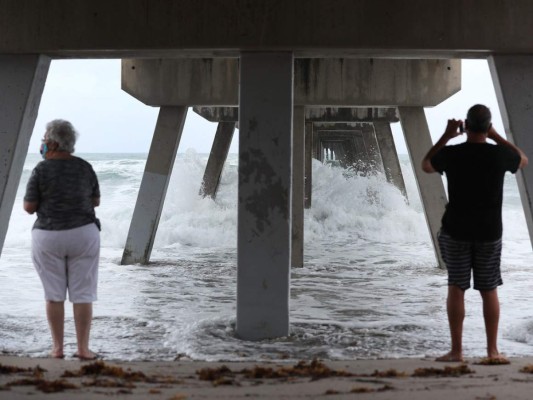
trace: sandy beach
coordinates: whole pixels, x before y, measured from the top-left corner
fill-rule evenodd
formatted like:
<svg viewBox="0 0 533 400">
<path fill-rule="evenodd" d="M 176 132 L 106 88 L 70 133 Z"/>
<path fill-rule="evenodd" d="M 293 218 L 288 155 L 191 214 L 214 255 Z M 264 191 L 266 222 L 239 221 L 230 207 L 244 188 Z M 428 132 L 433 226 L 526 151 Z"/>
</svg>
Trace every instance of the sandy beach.
<svg viewBox="0 0 533 400">
<path fill-rule="evenodd" d="M 428 359 L 357 360 L 345 361 L 308 360 L 297 362 L 208 362 L 186 361 L 164 362 L 128 362 L 105 360 L 94 362 L 82 362 L 72 359 L 59 360 L 43 358 L 31 358 L 3 355 L 0 358 L 0 399 L 90 399 L 107 399 L 111 398 L 180 400 L 189 399 L 225 399 L 256 398 L 273 399 L 296 398 L 352 399 L 357 398 L 388 399 L 433 399 L 474 399 L 532 399 L 533 373 L 522 371 L 529 368 L 533 371 L 533 358 L 513 358 L 510 365 L 478 365 L 479 359 L 469 359 L 464 363 L 441 363 Z"/>
</svg>

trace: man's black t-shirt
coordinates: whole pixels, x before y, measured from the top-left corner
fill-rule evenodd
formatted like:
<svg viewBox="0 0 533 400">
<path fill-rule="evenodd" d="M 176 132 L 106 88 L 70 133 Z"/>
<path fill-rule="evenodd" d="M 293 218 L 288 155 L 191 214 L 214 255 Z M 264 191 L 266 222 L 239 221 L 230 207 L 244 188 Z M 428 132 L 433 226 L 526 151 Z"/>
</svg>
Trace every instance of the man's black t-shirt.
<svg viewBox="0 0 533 400">
<path fill-rule="evenodd" d="M 442 219 L 442 228 L 452 237 L 459 240 L 471 240 L 490 241 L 499 239 L 502 235 L 502 209 L 504 176 L 506 171 L 516 172 L 520 163 L 520 154 L 505 146 L 486 143 L 472 143 L 466 142 L 458 145 L 446 146 L 431 158 L 431 163 L 434 169 L 440 173 L 445 173 L 448 181 L 448 193 L 449 201 Z"/>
</svg>

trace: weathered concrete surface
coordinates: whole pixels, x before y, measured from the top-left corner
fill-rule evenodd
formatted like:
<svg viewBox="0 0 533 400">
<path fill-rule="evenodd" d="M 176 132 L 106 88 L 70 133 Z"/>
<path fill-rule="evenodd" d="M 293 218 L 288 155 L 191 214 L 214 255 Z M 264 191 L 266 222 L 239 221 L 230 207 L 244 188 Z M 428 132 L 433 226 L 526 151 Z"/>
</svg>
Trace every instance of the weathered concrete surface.
<svg viewBox="0 0 533 400">
<path fill-rule="evenodd" d="M 372 124 L 370 129 L 365 129 L 362 131 L 363 135 L 363 139 L 365 143 L 365 148 L 367 156 L 367 169 L 374 171 L 384 173 L 384 168 L 374 126 Z"/>
<path fill-rule="evenodd" d="M 304 185 L 305 163 L 305 110 L 303 106 L 295 106 L 293 113 L 292 169 L 292 227 L 292 239 L 291 262 L 291 267 L 303 267 L 304 263 Z"/>
<path fill-rule="evenodd" d="M 411 60 L 389 59 L 337 59 L 296 59 L 294 67 L 294 105 L 322 107 L 337 107 L 370 106 L 376 107 L 417 106 L 435 106 L 461 89 L 461 60 Z M 128 59 L 122 61 L 122 89 L 144 103 L 151 106 L 174 105 L 217 106 L 238 106 L 238 59 Z"/>
<path fill-rule="evenodd" d="M 377 121 L 373 124 L 383 164 L 384 171 L 387 181 L 396 186 L 407 199 L 407 194 L 399 160 L 395 145 L 391 128 L 388 122 Z"/>
<path fill-rule="evenodd" d="M 395 122 L 399 122 L 399 116 L 396 107 L 382 107 L 378 108 L 374 107 L 305 107 L 305 120 L 315 122 L 374 122 L 378 121 Z M 197 106 L 192 108 L 194 112 L 211 122 L 238 122 L 238 107 L 219 107 Z"/>
<path fill-rule="evenodd" d="M 533 246 L 533 211 L 532 207 L 533 183 L 533 139 L 532 135 L 533 123 L 533 55 L 528 56 L 495 56 L 489 58 L 489 66 L 494 83 L 499 106 L 503 121 L 506 135 L 508 139 L 522 149 L 530 160 L 529 166 L 517 173 L 517 181 L 530 238 Z"/>
<path fill-rule="evenodd" d="M 333 107 L 328 108 L 310 107 L 306 107 L 306 121 L 319 122 L 375 122 L 379 121 L 392 122 L 399 122 L 399 116 L 396 107 L 382 107 L 378 108 L 366 107 L 347 107 L 343 108 Z"/>
<path fill-rule="evenodd" d="M 224 165 L 226 161 L 235 129 L 235 122 L 219 122 L 208 161 L 206 167 L 200 191 L 201 196 L 215 198 L 217 193 Z"/>
<path fill-rule="evenodd" d="M 50 58 L 43 56 L 22 56 L 0 56 L 0 118 L 0 136 L 1 140 L 0 149 L 0 254 L 1 254 L 7 231 L 29 144 L 35 123 L 50 64 Z"/>
<path fill-rule="evenodd" d="M 135 263 L 148 264 L 166 195 L 167 189 L 184 125 L 188 108 L 184 105 L 175 107 L 162 107 L 159 113 L 138 196 L 128 234 L 121 264 L 131 264 Z"/>
<path fill-rule="evenodd" d="M 444 212 L 447 201 L 446 193 L 442 179 L 439 174 L 428 174 L 422 171 L 421 166 L 421 162 L 433 144 L 423 108 L 415 107 L 404 107 L 399 109 L 401 123 L 412 167 L 415 174 L 417 186 L 425 213 L 426 218 L 438 265 L 442 268 L 446 268 L 442 259 L 438 244 L 437 235 L 441 225 L 441 219 Z"/>
<path fill-rule="evenodd" d="M 146 104 L 154 106 L 199 105 L 214 105 L 221 106 L 238 105 L 238 77 L 239 71 L 237 58 L 208 58 L 203 59 L 164 59 L 142 60 L 138 59 L 122 61 L 122 89 L 134 97 Z"/>
<path fill-rule="evenodd" d="M 483 57 L 490 53 L 530 53 L 533 48 L 533 36 L 530 29 L 533 4 L 530 0 L 514 0 L 510 2 L 498 0 L 409 0 L 392 2 L 388 0 L 227 0 L 223 1 L 201 0 L 128 0 L 126 7 L 121 1 L 97 0 L 65 0 L 43 1 L 21 0 L 0 0 L 0 53 L 41 53 L 58 56 L 122 58 L 132 53 L 139 57 L 170 55 L 191 56 L 237 56 L 240 50 L 267 51 L 294 51 L 296 56 L 321 56 L 366 55 L 428 58 L 432 56 L 448 58 Z"/>
<path fill-rule="evenodd" d="M 359 106 L 435 106 L 461 89 L 461 60 L 416 60 L 386 59 L 315 59 L 297 59 L 295 65 L 295 103 L 310 106 L 330 106 L 334 107 Z"/>
<path fill-rule="evenodd" d="M 312 170 L 313 148 L 313 123 L 306 121 L 305 126 L 305 190 L 304 207 L 307 209 L 311 207 L 312 203 Z"/>
<path fill-rule="evenodd" d="M 193 111 L 207 120 L 211 122 L 238 122 L 238 107 L 210 107 L 194 106 Z"/>
<path fill-rule="evenodd" d="M 293 58 L 291 53 L 243 53 L 241 60 L 240 80 L 239 163 L 238 213 L 237 308 L 236 334 L 245 340 L 258 340 L 289 335 L 289 293 L 291 250 L 291 185 L 292 163 L 291 157 L 293 112 Z"/>
</svg>

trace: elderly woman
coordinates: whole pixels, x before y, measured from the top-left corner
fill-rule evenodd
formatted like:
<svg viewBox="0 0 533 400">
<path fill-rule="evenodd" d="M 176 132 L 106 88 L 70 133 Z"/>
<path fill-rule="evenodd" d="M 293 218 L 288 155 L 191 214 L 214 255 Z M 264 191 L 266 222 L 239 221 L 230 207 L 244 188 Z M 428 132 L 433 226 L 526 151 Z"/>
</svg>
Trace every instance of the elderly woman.
<svg viewBox="0 0 533 400">
<path fill-rule="evenodd" d="M 70 122 L 62 120 L 53 120 L 47 124 L 41 147 L 42 161 L 35 167 L 28 182 L 24 202 L 24 209 L 30 214 L 37 212 L 37 219 L 32 230 L 32 260 L 43 285 L 46 303 L 46 311 L 53 342 L 51 357 L 63 358 L 64 324 L 64 302 L 68 291 L 69 299 L 73 304 L 73 310 L 77 340 L 77 352 L 73 355 L 83 360 L 94 360 L 98 356 L 89 349 L 89 337 L 92 318 L 92 302 L 96 300 L 100 243 L 99 222 L 93 209 L 100 204 L 100 194 L 98 181 L 92 166 L 81 158 L 73 156 L 77 133 Z"/>
</svg>

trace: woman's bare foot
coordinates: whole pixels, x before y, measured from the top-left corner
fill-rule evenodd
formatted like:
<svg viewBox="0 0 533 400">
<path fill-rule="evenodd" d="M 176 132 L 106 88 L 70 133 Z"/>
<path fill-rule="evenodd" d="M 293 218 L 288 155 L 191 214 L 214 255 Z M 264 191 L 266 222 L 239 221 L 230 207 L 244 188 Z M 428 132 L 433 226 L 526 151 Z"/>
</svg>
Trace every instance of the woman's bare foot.
<svg viewBox="0 0 533 400">
<path fill-rule="evenodd" d="M 64 358 L 64 354 L 62 349 L 58 349 L 54 348 L 54 350 L 53 348 L 50 354 L 50 357 L 58 359 L 62 359 Z"/>
<path fill-rule="evenodd" d="M 65 357 L 64 354 L 60 353 L 57 353 L 51 352 L 50 355 L 51 358 L 62 359 Z"/>
<path fill-rule="evenodd" d="M 451 352 L 448 353 L 435 359 L 435 361 L 444 362 L 463 362 L 464 360 L 462 354 L 455 354 Z"/>
</svg>

